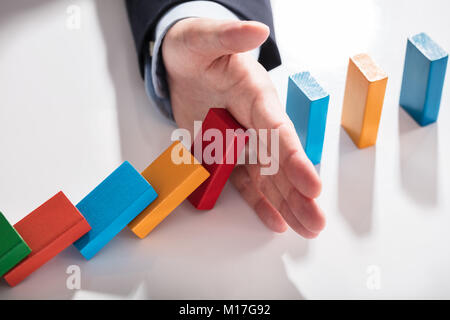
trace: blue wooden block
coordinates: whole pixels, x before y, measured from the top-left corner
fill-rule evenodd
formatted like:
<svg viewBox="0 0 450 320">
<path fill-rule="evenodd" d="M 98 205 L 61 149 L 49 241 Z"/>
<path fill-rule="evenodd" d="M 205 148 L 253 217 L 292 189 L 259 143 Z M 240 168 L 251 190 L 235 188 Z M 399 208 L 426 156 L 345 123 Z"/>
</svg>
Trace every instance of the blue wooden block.
<svg viewBox="0 0 450 320">
<path fill-rule="evenodd" d="M 305 151 L 311 162 L 315 165 L 321 162 L 329 100 L 329 95 L 316 81 L 308 71 L 289 76 L 287 100 L 287 113 L 293 123 Z"/>
<path fill-rule="evenodd" d="M 130 222 L 152 202 L 156 199 L 157 195 L 152 186 L 133 168 L 129 162 L 126 161 L 111 174 L 82 200 L 76 206 L 88 222 L 92 229 L 84 236 L 74 243 L 75 247 L 79 250 L 84 257 L 89 260 L 100 250 Z"/>
<path fill-rule="evenodd" d="M 408 38 L 407 45 L 400 99 L 400 104 L 422 127 L 436 121 L 438 117 L 439 110 L 442 93 L 448 58 L 448 54 L 425 33 L 421 33 Z"/>
</svg>

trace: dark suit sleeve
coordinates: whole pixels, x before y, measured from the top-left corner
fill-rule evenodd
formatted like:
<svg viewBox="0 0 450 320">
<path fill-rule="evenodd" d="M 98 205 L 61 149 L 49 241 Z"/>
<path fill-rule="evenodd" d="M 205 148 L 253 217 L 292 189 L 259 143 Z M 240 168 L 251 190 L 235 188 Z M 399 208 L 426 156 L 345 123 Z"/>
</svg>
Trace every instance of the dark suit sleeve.
<svg viewBox="0 0 450 320">
<path fill-rule="evenodd" d="M 125 0 L 131 27 L 136 46 L 141 73 L 143 75 L 144 65 L 144 55 L 149 52 L 148 43 L 153 40 L 154 32 L 159 19 L 172 7 L 181 3 L 190 1 L 188 0 Z M 259 61 L 267 70 L 271 70 L 281 64 L 280 55 L 276 44 L 270 0 L 211 0 L 222 5 L 232 11 L 237 15 L 244 20 L 253 20 L 262 22 L 270 27 L 271 34 L 267 41 L 261 47 Z"/>
</svg>

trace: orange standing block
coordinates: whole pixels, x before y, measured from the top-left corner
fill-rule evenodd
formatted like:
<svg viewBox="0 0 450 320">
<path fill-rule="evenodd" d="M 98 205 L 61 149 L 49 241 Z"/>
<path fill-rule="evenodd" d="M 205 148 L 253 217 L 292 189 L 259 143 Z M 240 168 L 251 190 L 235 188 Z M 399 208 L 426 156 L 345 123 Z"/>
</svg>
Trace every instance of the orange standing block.
<svg viewBox="0 0 450 320">
<path fill-rule="evenodd" d="M 209 177 L 209 173 L 181 143 L 176 141 L 142 172 L 143 177 L 153 186 L 158 195 L 155 201 L 153 202 L 130 223 L 129 227 L 138 237 L 143 238 L 146 236 L 160 223 L 196 189 Z"/>
<path fill-rule="evenodd" d="M 350 58 L 349 62 L 341 123 L 344 128 L 358 148 L 363 148 L 371 146 L 376 143 L 377 135 L 388 78 L 385 72 L 379 68 L 367 54 L 360 54 Z"/>
<path fill-rule="evenodd" d="M 85 234 L 91 229 L 88 223 L 78 210 L 67 198 L 62 191 L 54 196 L 13 226 L 31 249 L 32 253 L 4 275 L 4 278 L 10 286 L 15 286 L 33 272 L 50 260 Z"/>
</svg>

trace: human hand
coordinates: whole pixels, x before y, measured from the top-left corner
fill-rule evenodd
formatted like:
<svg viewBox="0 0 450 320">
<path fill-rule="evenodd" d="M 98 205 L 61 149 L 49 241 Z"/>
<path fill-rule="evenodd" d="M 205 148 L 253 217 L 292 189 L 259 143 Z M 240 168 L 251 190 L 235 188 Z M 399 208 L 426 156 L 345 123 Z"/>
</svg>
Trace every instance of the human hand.
<svg viewBox="0 0 450 320">
<path fill-rule="evenodd" d="M 279 129 L 279 172 L 270 176 L 260 176 L 260 165 L 249 164 L 235 167 L 230 180 L 268 228 L 276 232 L 284 232 L 288 225 L 305 238 L 315 238 L 325 226 L 325 216 L 314 199 L 319 196 L 321 189 L 321 181 L 314 167 L 305 154 L 292 123 L 286 114 L 267 72 L 247 51 L 259 47 L 269 36 L 269 28 L 260 22 L 222 21 L 200 18 L 189 18 L 177 22 L 166 34 L 162 47 L 162 55 L 166 69 L 174 118 L 178 125 L 189 130 L 192 135 L 194 120 L 202 120 L 210 108 L 226 108 L 244 128 L 265 129 Z"/>
</svg>

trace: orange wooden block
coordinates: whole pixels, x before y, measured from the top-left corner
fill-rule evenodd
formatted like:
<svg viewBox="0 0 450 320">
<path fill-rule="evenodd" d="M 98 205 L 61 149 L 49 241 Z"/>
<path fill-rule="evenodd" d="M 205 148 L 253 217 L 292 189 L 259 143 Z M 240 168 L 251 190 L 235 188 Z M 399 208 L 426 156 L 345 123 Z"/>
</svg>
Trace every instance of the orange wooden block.
<svg viewBox="0 0 450 320">
<path fill-rule="evenodd" d="M 143 177 L 153 186 L 158 195 L 155 201 L 151 204 L 132 221 L 128 226 L 138 237 L 143 238 L 146 236 L 196 189 L 209 177 L 209 173 L 181 143 L 176 141 L 142 172 Z"/>
<path fill-rule="evenodd" d="M 385 93 L 388 78 L 385 72 L 379 68 L 367 54 L 358 54 L 350 59 L 348 69 L 342 116 L 341 124 L 358 148 L 364 148 L 376 144 L 377 135 Z"/>
</svg>

